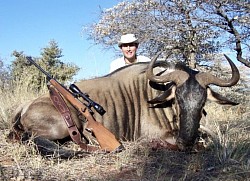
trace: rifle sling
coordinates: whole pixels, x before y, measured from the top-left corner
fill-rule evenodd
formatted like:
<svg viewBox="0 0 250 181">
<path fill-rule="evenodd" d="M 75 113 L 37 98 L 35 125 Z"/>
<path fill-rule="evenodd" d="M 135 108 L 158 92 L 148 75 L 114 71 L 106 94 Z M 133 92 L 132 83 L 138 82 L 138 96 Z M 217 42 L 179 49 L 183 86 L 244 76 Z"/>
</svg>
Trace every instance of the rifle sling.
<svg viewBox="0 0 250 181">
<path fill-rule="evenodd" d="M 82 138 L 80 133 L 71 116 L 70 110 L 69 109 L 63 98 L 60 94 L 53 86 L 49 86 L 50 98 L 53 104 L 61 115 L 64 120 L 66 124 L 71 138 L 74 142 L 80 146 L 80 148 L 88 152 L 93 152 L 101 149 L 98 148 L 100 147 L 84 144 L 86 143 L 82 142 Z"/>
</svg>

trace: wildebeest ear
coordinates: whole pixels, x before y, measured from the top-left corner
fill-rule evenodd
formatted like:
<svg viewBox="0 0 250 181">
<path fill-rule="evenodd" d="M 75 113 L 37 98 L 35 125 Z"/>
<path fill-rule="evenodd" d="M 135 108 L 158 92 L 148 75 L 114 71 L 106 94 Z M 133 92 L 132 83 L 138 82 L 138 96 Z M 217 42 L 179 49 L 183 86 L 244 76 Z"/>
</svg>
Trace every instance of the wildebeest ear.
<svg viewBox="0 0 250 181">
<path fill-rule="evenodd" d="M 151 104 L 163 103 L 172 99 L 175 98 L 176 85 L 172 85 L 168 90 L 164 91 L 164 92 L 153 99 L 148 101 L 147 102 Z"/>
<path fill-rule="evenodd" d="M 234 102 L 219 94 L 213 91 L 209 88 L 207 88 L 207 95 L 208 95 L 207 99 L 211 101 L 215 102 L 219 104 L 223 104 L 234 105 L 238 105 L 239 103 Z"/>
</svg>

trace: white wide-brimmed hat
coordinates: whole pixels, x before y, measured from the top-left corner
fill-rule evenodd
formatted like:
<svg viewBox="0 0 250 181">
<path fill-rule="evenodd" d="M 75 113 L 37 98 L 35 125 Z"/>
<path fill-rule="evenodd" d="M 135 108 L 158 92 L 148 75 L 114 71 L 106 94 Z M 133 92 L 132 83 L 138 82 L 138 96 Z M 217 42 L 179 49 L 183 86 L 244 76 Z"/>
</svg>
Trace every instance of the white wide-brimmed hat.
<svg viewBox="0 0 250 181">
<path fill-rule="evenodd" d="M 135 43 L 139 44 L 139 42 L 137 38 L 136 38 L 134 34 L 125 34 L 127 35 L 122 35 L 120 41 L 118 43 L 119 48 L 122 44 L 131 43 Z"/>
</svg>

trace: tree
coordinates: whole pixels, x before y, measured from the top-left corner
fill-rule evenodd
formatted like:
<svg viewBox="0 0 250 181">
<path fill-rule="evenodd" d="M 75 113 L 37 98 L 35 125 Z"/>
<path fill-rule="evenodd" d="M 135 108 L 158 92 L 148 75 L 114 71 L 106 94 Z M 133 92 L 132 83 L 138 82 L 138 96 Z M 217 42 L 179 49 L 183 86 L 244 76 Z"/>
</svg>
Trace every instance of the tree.
<svg viewBox="0 0 250 181">
<path fill-rule="evenodd" d="M 48 47 L 45 47 L 41 53 L 42 58 L 41 59 L 41 65 L 44 65 L 45 69 L 55 78 L 62 83 L 66 83 L 67 81 L 71 81 L 74 75 L 79 71 L 79 67 L 73 64 L 66 64 L 61 61 L 60 58 L 63 57 L 62 53 L 62 49 L 60 49 L 57 43 L 53 39 L 51 42 L 50 40 Z"/>
<path fill-rule="evenodd" d="M 92 25 L 85 27 L 84 31 L 88 31 L 89 39 L 93 39 L 95 43 L 104 45 L 104 47 L 108 47 L 117 46 L 117 42 L 122 34 L 129 33 L 134 33 L 140 38 L 140 51 L 152 57 L 159 49 L 164 49 L 166 53 L 166 57 L 176 60 L 186 62 L 190 67 L 195 68 L 197 64 L 207 63 L 214 59 L 214 55 L 222 52 L 226 49 L 237 53 L 237 60 L 244 64 L 245 66 L 250 67 L 249 55 L 250 15 L 250 5 L 249 1 L 243 0 L 221 0 L 223 1 L 213 0 L 209 1 L 203 0 L 133 0 L 135 1 L 121 2 L 111 8 L 101 11 L 100 20 Z"/>
<path fill-rule="evenodd" d="M 205 15 L 203 21 L 208 23 L 213 27 L 221 30 L 221 35 L 225 34 L 229 38 L 225 38 L 224 44 L 228 46 L 231 50 L 235 50 L 237 55 L 237 60 L 245 65 L 245 66 L 250 67 L 249 53 L 250 47 L 249 43 L 250 37 L 250 17 L 249 19 L 250 11 L 250 2 L 248 1 L 228 0 L 218 1 L 212 0 L 214 1 L 209 1 L 211 7 L 206 8 L 204 5 L 202 8 L 203 12 L 207 15 L 209 15 L 216 18 L 207 18 Z M 245 50 L 245 55 L 248 55 L 248 58 L 242 58 L 243 52 L 243 47 Z"/>
<path fill-rule="evenodd" d="M 4 66 L 4 62 L 0 59 L 0 89 L 3 89 L 9 84 L 10 78 L 8 69 Z"/>
<path fill-rule="evenodd" d="M 18 82 L 20 82 L 28 76 L 28 72 L 31 72 L 28 69 L 28 67 L 27 62 L 24 55 L 22 51 L 18 52 L 19 51 L 14 50 L 12 54 L 15 58 L 16 56 L 16 60 L 13 61 L 11 65 L 11 76 L 13 80 L 13 81 Z"/>
<path fill-rule="evenodd" d="M 65 84 L 69 81 L 71 81 L 76 74 L 79 69 L 76 65 L 63 63 L 60 59 L 63 55 L 62 56 L 62 51 L 54 40 L 52 40 L 47 47 L 43 48 L 41 54 L 42 58 L 33 58 L 39 66 L 40 66 L 46 71 L 59 81 L 60 83 Z M 29 87 L 37 91 L 40 91 L 46 88 L 47 83 L 46 76 L 38 70 L 35 66 L 31 66 L 27 61 L 23 53 L 24 52 L 20 52 L 14 51 L 13 54 L 17 59 L 12 62 L 11 69 L 11 73 L 12 77 L 16 84 Z"/>
</svg>

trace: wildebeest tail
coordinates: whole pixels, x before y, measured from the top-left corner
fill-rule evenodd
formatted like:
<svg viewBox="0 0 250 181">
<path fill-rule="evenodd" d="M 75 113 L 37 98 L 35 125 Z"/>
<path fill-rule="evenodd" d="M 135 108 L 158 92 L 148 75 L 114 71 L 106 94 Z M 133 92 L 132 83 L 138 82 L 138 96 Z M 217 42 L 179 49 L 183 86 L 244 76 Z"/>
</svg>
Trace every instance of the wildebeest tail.
<svg viewBox="0 0 250 181">
<path fill-rule="evenodd" d="M 11 122 L 13 123 L 13 127 L 9 129 L 11 130 L 10 131 L 8 135 L 7 134 L 7 139 L 11 141 L 21 141 L 22 137 L 23 132 L 24 134 L 24 129 L 22 125 L 20 119 L 21 121 L 21 116 L 22 108 L 20 107 L 13 118 L 12 118 Z"/>
</svg>

